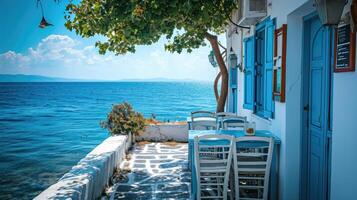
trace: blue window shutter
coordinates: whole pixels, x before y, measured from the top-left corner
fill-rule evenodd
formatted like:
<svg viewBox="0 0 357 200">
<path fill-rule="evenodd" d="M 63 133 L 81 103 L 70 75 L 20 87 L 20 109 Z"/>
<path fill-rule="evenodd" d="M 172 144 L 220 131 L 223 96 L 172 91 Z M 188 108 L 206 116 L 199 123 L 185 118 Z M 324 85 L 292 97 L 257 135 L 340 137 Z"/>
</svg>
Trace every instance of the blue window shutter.
<svg viewBox="0 0 357 200">
<path fill-rule="evenodd" d="M 253 36 L 246 38 L 244 41 L 244 61 L 245 65 L 244 80 L 244 102 L 243 106 L 245 109 L 254 110 L 254 102 L 255 94 L 254 90 L 255 86 L 255 80 L 254 53 L 254 49 L 255 44 L 254 39 L 255 41 L 254 36 Z"/>
<path fill-rule="evenodd" d="M 264 102 L 263 106 L 264 112 L 264 117 L 269 118 L 273 118 L 274 116 L 274 112 L 273 89 L 273 55 L 274 39 L 274 35 L 275 25 L 273 20 L 270 20 L 266 22 L 266 28 L 265 26 L 266 32 L 265 31 L 266 37 L 265 54 L 264 73 Z"/>
</svg>

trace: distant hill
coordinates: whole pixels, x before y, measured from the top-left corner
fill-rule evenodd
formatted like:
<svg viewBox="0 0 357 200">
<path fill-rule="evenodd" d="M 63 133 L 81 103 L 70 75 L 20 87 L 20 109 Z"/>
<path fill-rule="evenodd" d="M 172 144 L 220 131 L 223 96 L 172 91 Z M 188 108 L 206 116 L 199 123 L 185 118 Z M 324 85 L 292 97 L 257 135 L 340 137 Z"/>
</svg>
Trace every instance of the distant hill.
<svg viewBox="0 0 357 200">
<path fill-rule="evenodd" d="M 75 81 L 79 81 L 77 80 L 69 79 L 54 77 L 49 77 L 36 75 L 32 75 L 14 74 L 15 75 L 9 74 L 0 74 L 0 82 L 64 82 Z"/>
<path fill-rule="evenodd" d="M 55 77 L 51 77 L 35 75 L 14 74 L 0 74 L 0 82 L 205 82 L 207 81 L 203 81 L 188 79 L 174 79 L 162 78 L 142 79 L 131 79 L 111 80 L 101 80 L 75 79 L 71 79 Z"/>
<path fill-rule="evenodd" d="M 202 82 L 202 81 L 190 79 L 176 79 L 160 78 L 153 78 L 151 79 L 122 79 L 117 81 L 122 82 Z"/>
</svg>

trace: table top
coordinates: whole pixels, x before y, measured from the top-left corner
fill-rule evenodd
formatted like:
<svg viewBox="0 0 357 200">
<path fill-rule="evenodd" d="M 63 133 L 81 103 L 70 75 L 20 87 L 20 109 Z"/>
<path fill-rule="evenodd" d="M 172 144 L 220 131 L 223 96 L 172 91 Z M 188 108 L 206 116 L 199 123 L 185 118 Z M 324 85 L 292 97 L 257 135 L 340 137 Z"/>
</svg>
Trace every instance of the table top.
<svg viewBox="0 0 357 200">
<path fill-rule="evenodd" d="M 213 134 L 224 134 L 231 135 L 235 137 L 241 137 L 246 136 L 243 130 L 189 130 L 188 138 L 189 142 L 193 142 L 194 141 L 194 137 L 198 135 Z M 269 131 L 265 130 L 256 130 L 255 135 L 255 136 L 264 137 L 273 137 L 275 142 L 275 144 L 280 144 L 281 142 L 280 138 L 275 135 Z M 249 137 L 248 135 L 247 137 Z"/>
</svg>

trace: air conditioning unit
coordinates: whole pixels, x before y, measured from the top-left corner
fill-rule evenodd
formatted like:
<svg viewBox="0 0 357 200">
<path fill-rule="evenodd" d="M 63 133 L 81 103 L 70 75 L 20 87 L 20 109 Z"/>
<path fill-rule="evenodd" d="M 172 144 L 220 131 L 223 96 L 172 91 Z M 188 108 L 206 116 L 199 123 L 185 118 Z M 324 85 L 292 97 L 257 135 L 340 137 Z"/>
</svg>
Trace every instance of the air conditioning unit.
<svg viewBox="0 0 357 200">
<path fill-rule="evenodd" d="M 267 15 L 267 0 L 240 0 L 239 6 L 237 14 L 237 21 L 239 25 L 244 26 L 248 26 L 256 24 L 259 20 Z"/>
</svg>

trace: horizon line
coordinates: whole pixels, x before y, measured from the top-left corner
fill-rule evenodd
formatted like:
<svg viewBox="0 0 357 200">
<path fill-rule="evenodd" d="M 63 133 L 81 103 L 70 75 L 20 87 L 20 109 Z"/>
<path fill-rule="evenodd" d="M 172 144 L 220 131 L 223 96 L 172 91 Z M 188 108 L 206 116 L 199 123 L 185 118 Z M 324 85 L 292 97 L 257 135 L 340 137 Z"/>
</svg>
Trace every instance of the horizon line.
<svg viewBox="0 0 357 200">
<path fill-rule="evenodd" d="M 114 79 L 97 79 L 75 78 L 71 78 L 52 76 L 41 75 L 29 74 L 1 74 L 0 72 L 0 82 L 210 82 L 210 80 L 199 79 L 181 78 L 183 79 L 165 78 L 161 77 L 151 78 L 136 78 Z M 16 78 L 14 77 L 21 78 L 31 78 L 34 80 L 16 80 Z M 40 80 L 42 79 L 54 79 L 52 80 Z M 12 78 L 14 80 L 9 80 Z M 3 77 L 6 76 L 8 77 Z M 37 78 L 38 80 L 35 79 Z M 1 80 L 4 79 L 6 80 Z"/>
</svg>

